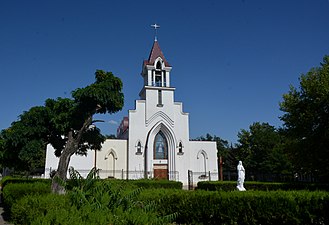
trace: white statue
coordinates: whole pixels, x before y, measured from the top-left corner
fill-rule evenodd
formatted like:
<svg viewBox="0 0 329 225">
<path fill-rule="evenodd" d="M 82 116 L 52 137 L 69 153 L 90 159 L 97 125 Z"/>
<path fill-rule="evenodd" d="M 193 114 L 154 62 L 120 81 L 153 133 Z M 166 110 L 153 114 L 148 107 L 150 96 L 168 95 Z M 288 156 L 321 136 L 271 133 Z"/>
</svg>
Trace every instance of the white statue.
<svg viewBox="0 0 329 225">
<path fill-rule="evenodd" d="M 161 142 L 158 147 L 158 151 L 159 153 L 163 153 L 163 144 Z"/>
<path fill-rule="evenodd" d="M 240 191 L 246 191 L 246 190 L 243 185 L 244 184 L 245 176 L 245 170 L 242 164 L 242 161 L 239 161 L 239 163 L 237 167 L 238 178 L 237 183 L 237 189 Z"/>
</svg>

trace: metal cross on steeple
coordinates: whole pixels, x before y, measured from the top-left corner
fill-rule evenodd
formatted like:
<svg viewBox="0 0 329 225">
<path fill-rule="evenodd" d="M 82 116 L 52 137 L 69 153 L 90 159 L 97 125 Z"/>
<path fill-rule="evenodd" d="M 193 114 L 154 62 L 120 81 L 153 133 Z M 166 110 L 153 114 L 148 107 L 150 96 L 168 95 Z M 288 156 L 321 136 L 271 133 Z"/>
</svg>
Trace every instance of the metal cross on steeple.
<svg viewBox="0 0 329 225">
<path fill-rule="evenodd" d="M 154 28 L 155 32 L 155 41 L 157 41 L 157 29 L 160 28 L 160 25 L 159 25 L 155 23 L 156 24 L 150 25 Z"/>
</svg>

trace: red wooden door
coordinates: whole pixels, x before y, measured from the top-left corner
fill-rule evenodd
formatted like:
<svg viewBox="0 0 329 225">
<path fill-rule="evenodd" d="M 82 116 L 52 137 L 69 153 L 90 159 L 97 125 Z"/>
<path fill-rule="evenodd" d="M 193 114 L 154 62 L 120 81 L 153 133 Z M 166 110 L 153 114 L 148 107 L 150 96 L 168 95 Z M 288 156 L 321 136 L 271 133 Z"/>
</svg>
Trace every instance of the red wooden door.
<svg viewBox="0 0 329 225">
<path fill-rule="evenodd" d="M 154 167 L 154 178 L 157 179 L 168 179 L 168 166 L 163 164 L 155 164 Z"/>
</svg>

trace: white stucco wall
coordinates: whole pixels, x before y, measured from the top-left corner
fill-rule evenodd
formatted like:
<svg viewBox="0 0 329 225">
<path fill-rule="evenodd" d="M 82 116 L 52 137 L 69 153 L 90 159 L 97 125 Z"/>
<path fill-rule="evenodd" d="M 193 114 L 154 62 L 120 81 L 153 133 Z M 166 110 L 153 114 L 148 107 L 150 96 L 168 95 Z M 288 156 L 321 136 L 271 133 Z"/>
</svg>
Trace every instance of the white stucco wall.
<svg viewBox="0 0 329 225">
<path fill-rule="evenodd" d="M 78 170 L 80 174 L 84 177 L 87 175 L 94 166 L 94 151 L 88 151 L 88 152 L 87 156 L 73 155 L 72 156 L 70 162 L 69 167 L 74 167 L 74 169 Z M 50 172 L 53 170 L 57 170 L 59 159 L 59 158 L 54 155 L 54 150 L 53 146 L 49 144 L 50 145 L 47 145 L 46 153 L 45 174 L 44 173 L 45 178 L 49 178 Z"/>
<path fill-rule="evenodd" d="M 96 167 L 100 169 L 100 173 L 99 174 L 101 178 L 115 177 L 116 178 L 122 178 L 122 170 L 126 171 L 126 160 L 127 144 L 127 140 L 108 139 L 103 143 L 101 151 L 96 151 Z M 74 167 L 74 169 L 78 170 L 80 174 L 84 177 L 86 177 L 90 171 L 95 165 L 95 151 L 88 151 L 87 156 L 72 155 L 70 162 L 69 167 Z M 59 158 L 54 155 L 54 149 L 50 144 L 47 147 L 46 153 L 45 174 L 45 178 L 49 178 L 50 172 L 53 170 L 57 170 Z M 115 173 L 108 171 L 115 169 L 116 171 Z M 113 161 L 115 166 L 113 168 Z M 115 157 L 112 156 L 115 155 Z"/>
<path fill-rule="evenodd" d="M 218 180 L 218 172 L 217 149 L 216 142 L 208 141 L 190 141 L 190 165 L 189 170 L 193 170 L 194 174 L 199 174 L 204 172 L 207 177 L 206 179 L 209 179 L 209 171 L 210 173 L 210 179 L 213 180 Z M 199 181 L 203 181 L 204 179 L 198 178 L 200 177 L 198 176 L 193 176 L 193 182 L 195 186 Z"/>
<path fill-rule="evenodd" d="M 129 179 L 137 179 L 144 178 L 144 173 L 145 169 L 144 165 L 145 145 L 146 140 L 147 132 L 145 124 L 145 102 L 147 101 L 141 100 L 136 100 L 136 110 L 129 110 L 129 132 L 127 158 L 127 172 L 134 171 L 133 173 L 129 173 Z M 141 143 L 141 150 L 142 154 L 136 154 L 138 141 Z"/>
<path fill-rule="evenodd" d="M 190 141 L 190 160 L 197 163 L 192 163 L 190 166 L 190 170 L 198 172 L 210 171 L 211 172 L 218 172 L 217 161 L 217 151 L 216 142 L 208 141 Z M 206 159 L 206 167 L 204 164 L 204 155 Z"/>
<path fill-rule="evenodd" d="M 126 171 L 126 167 L 127 155 L 126 157 L 127 149 L 127 140 L 113 139 L 108 139 L 103 143 L 102 148 L 102 150 L 97 152 L 96 165 L 100 170 L 99 174 L 100 178 L 111 178 L 124 179 L 126 175 L 122 172 Z"/>
</svg>

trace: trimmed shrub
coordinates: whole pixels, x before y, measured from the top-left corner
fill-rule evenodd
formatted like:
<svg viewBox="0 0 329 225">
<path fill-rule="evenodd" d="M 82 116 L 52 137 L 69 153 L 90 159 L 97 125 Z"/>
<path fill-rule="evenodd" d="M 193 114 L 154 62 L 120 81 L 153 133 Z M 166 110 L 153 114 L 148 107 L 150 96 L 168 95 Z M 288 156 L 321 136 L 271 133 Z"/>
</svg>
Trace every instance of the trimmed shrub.
<svg viewBox="0 0 329 225">
<path fill-rule="evenodd" d="M 4 205 L 6 208 L 10 208 L 16 201 L 27 195 L 36 194 L 46 194 L 51 192 L 50 186 L 51 185 L 45 182 L 32 182 L 30 183 L 7 183 L 3 189 L 2 192 L 3 201 Z"/>
<path fill-rule="evenodd" d="M 85 185 L 82 187 L 74 187 L 64 195 L 56 195 L 50 194 L 42 196 L 40 195 L 32 195 L 26 196 L 15 203 L 12 208 L 12 216 L 14 224 L 31 224 L 35 225 L 42 224 L 68 224 L 72 225 L 91 224 L 166 224 L 171 222 L 175 219 L 175 215 L 160 216 L 157 212 L 157 205 L 152 202 L 137 201 L 137 197 L 140 193 L 141 189 L 127 191 L 121 186 L 114 186 L 108 183 L 97 182 L 93 184 L 92 188 L 84 189 Z"/>
<path fill-rule="evenodd" d="M 52 214 L 56 211 L 56 215 L 60 218 L 67 218 L 67 214 L 70 210 L 70 202 L 66 195 L 47 194 L 45 195 L 28 195 L 20 199 L 14 203 L 11 209 L 11 219 L 14 224 L 22 224 L 26 225 L 30 224 L 34 224 L 34 221 L 40 221 L 40 218 L 45 218 L 49 213 Z M 52 219 L 50 217 L 47 222 L 42 224 L 51 224 Z"/>
<path fill-rule="evenodd" d="M 4 188 L 7 184 L 18 183 L 33 183 L 37 182 L 42 183 L 46 183 L 50 185 L 51 183 L 51 179 L 32 178 L 27 178 L 6 176 L 1 181 L 1 188 L 4 189 Z"/>
<path fill-rule="evenodd" d="M 163 215 L 169 214 L 173 212 L 177 212 L 178 216 L 175 222 L 179 224 L 329 224 L 329 219 L 327 212 L 329 209 L 329 193 L 317 191 L 313 192 L 305 191 L 256 191 L 238 192 L 240 191 L 225 192 L 193 191 L 195 192 L 172 190 L 147 190 L 142 193 L 140 197 L 145 200 L 156 201 L 159 206 L 159 213 Z"/>
<path fill-rule="evenodd" d="M 263 182 L 245 182 L 244 187 L 248 190 L 270 191 L 283 190 L 289 191 L 296 190 L 305 190 L 314 191 L 318 190 L 329 191 L 329 184 L 307 183 L 300 182 L 288 183 Z M 198 182 L 197 187 L 196 189 L 200 190 L 219 191 L 234 191 L 236 190 L 237 182 L 233 181 L 201 181 L 203 182 Z"/>
<path fill-rule="evenodd" d="M 136 207 L 132 210 L 125 210 L 121 205 L 111 210 L 106 207 L 95 207 L 95 205 L 89 204 L 84 204 L 80 206 L 72 205 L 72 203 L 66 195 L 56 195 L 50 194 L 45 196 L 26 196 L 13 205 L 13 222 L 18 225 L 22 224 L 27 225 L 55 224 L 70 225 L 85 225 L 96 224 L 100 225 L 117 224 L 166 224 L 165 220 L 158 219 L 158 215 L 153 212 L 149 212 L 141 207 Z"/>
<path fill-rule="evenodd" d="M 164 189 L 182 189 L 182 185 L 183 186 L 181 182 L 165 180 L 151 180 L 147 179 L 131 180 L 108 179 L 105 180 L 101 180 L 115 187 L 119 186 L 123 186 L 125 190 L 130 190 L 138 188 L 149 189 L 155 189 L 159 188 Z"/>
<path fill-rule="evenodd" d="M 187 191 L 175 189 L 144 189 L 126 190 L 124 182 L 120 184 L 114 185 L 106 181 L 95 182 L 92 188 L 74 188 L 65 195 L 56 195 L 50 194 L 25 196 L 12 205 L 12 216 L 14 224 L 68 224 L 72 225 L 79 224 L 167 224 L 174 221 L 178 224 L 329 224 L 329 193 L 321 191 L 248 191 L 244 192 L 234 191 L 229 192 L 221 191 Z M 9 184 L 8 187 L 19 184 Z"/>
<path fill-rule="evenodd" d="M 154 189 L 158 188 L 171 189 L 182 189 L 183 184 L 181 182 L 166 180 L 155 180 L 141 179 L 139 180 L 131 180 L 127 181 L 130 182 L 138 187 L 144 188 L 147 189 Z"/>
</svg>

